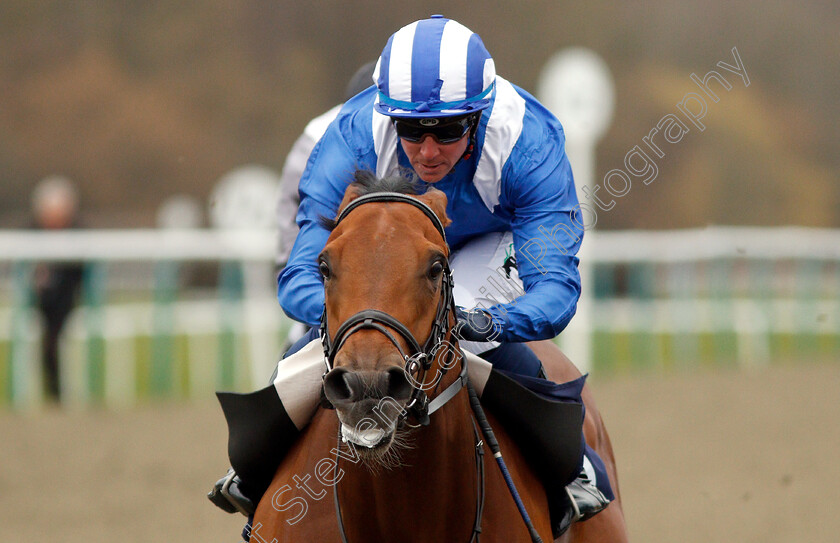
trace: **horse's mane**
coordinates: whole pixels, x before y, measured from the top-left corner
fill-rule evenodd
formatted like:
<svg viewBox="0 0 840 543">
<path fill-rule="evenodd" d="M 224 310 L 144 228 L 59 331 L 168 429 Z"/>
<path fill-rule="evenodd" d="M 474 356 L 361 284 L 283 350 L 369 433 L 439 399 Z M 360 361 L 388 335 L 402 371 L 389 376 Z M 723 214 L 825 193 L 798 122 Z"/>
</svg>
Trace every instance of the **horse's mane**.
<svg viewBox="0 0 840 543">
<path fill-rule="evenodd" d="M 420 195 L 423 188 L 422 185 L 415 176 L 399 174 L 379 178 L 373 172 L 366 170 L 356 170 L 354 173 L 354 181 L 348 186 L 348 190 L 353 190 L 356 197 L 379 192 L 392 192 L 411 195 Z M 336 226 L 334 218 L 329 218 L 322 216 L 319 219 L 320 224 L 331 232 Z"/>
<path fill-rule="evenodd" d="M 357 195 L 360 196 L 377 192 L 393 192 L 405 194 L 416 195 L 421 193 L 421 184 L 417 181 L 416 176 L 411 176 L 399 174 L 380 178 L 376 176 L 373 172 L 366 170 L 357 170 L 354 174 L 354 181 L 350 184 L 357 189 Z"/>
</svg>

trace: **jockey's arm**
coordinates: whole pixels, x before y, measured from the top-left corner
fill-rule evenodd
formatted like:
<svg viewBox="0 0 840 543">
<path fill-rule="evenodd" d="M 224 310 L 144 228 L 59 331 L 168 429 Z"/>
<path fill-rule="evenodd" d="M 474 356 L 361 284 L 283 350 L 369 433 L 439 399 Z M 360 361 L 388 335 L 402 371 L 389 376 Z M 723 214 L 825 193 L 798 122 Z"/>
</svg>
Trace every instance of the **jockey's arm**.
<svg viewBox="0 0 840 543">
<path fill-rule="evenodd" d="M 516 342 L 553 338 L 562 331 L 574 315 L 580 294 L 580 279 L 576 254 L 584 234 L 571 169 L 565 150 L 563 133 L 557 122 L 549 124 L 538 141 L 524 151 L 515 149 L 505 167 L 500 204 L 512 215 L 511 223 L 517 260 L 518 273 L 526 293 L 512 302 L 493 306 L 487 310 L 496 322 L 501 324 L 501 341 Z"/>
<path fill-rule="evenodd" d="M 331 216 L 325 212 L 329 208 L 311 200 L 305 204 L 302 200 L 298 218 L 300 229 L 287 264 L 278 276 L 278 300 L 285 313 L 292 319 L 313 326 L 319 324 L 324 305 L 324 288 L 317 266 L 311 264 L 323 248 L 330 233 L 317 223 L 317 211 L 312 211 L 320 208 L 325 216 Z M 302 217 L 304 206 L 315 214 L 315 219 L 306 216 Z"/>
</svg>

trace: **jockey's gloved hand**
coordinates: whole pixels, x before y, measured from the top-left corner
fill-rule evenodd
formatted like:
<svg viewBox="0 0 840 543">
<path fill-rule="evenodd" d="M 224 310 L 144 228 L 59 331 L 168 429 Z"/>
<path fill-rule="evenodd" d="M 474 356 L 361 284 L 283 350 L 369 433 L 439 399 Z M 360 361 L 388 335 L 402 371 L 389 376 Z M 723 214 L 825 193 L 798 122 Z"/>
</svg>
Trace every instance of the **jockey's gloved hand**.
<svg viewBox="0 0 840 543">
<path fill-rule="evenodd" d="M 495 323 L 489 313 L 479 309 L 467 310 L 457 305 L 455 309 L 457 319 L 456 330 L 456 334 L 460 339 L 468 341 L 481 342 L 493 341 L 499 338 L 501 331 L 499 325 Z"/>
</svg>

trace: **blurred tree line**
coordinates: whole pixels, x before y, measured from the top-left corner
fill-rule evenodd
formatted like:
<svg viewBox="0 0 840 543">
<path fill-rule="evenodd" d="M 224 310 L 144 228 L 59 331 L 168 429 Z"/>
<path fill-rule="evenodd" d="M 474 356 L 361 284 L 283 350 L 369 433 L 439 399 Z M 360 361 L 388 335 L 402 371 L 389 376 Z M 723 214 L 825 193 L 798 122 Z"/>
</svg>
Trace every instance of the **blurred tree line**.
<svg viewBox="0 0 840 543">
<path fill-rule="evenodd" d="M 704 133 L 694 129 L 680 143 L 669 145 L 655 181 L 646 186 L 638 182 L 611 212 L 599 214 L 599 225 L 608 228 L 674 228 L 710 224 L 796 224 L 840 227 L 840 123 L 840 39 L 840 3 L 812 0 L 799 5 L 751 0 L 735 4 L 656 0 L 623 2 L 530 0 L 455 4 L 438 1 L 407 4 L 375 0 L 359 3 L 331 0 L 321 2 L 218 0 L 128 0 L 116 1 L 4 0 L 0 12 L 0 228 L 26 225 L 31 188 L 43 177 L 56 172 L 71 177 L 80 187 L 85 223 L 101 227 L 152 226 L 157 206 L 170 195 L 184 193 L 205 199 L 218 179 L 233 167 L 256 161 L 280 171 L 287 151 L 308 120 L 341 100 L 345 82 L 360 64 L 375 59 L 391 32 L 412 21 L 438 12 L 460 21 L 481 35 L 494 58 L 499 74 L 533 92 L 543 63 L 560 48 L 581 44 L 603 55 L 615 76 L 618 103 L 613 126 L 599 148 L 597 177 L 623 165 L 624 157 L 686 94 L 697 90 L 688 75 L 704 76 L 719 61 L 732 62 L 731 48 L 737 47 L 752 84 L 747 87 L 732 73 L 733 89 L 709 106 Z"/>
</svg>

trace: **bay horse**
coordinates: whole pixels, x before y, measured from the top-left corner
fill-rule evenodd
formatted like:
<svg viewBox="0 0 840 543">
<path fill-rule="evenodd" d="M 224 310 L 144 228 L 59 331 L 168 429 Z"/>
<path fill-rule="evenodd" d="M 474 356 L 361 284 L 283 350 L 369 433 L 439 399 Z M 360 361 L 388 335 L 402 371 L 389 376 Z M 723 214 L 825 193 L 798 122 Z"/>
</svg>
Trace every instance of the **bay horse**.
<svg viewBox="0 0 840 543">
<path fill-rule="evenodd" d="M 431 353 L 425 361 L 415 355 L 435 341 L 457 345 L 451 301 L 446 299 L 449 250 L 444 237 L 447 197 L 435 188 L 414 196 L 405 186 L 381 180 L 382 186 L 349 185 L 339 209 L 339 213 L 318 263 L 325 285 L 325 310 L 322 327 L 325 355 L 332 369 L 325 376 L 323 394 L 335 410 L 320 408 L 282 461 L 257 508 L 250 530 L 252 543 L 309 542 L 523 542 L 534 541 L 487 446 L 475 426 L 464 377 L 443 348 Z M 587 387 L 583 394 L 586 407 L 584 430 L 586 442 L 599 453 L 607 468 L 617 499 L 589 521 L 576 523 L 557 542 L 621 543 L 627 540 L 610 440 Z M 488 413 L 488 418 L 534 530 L 543 541 L 553 541 L 545 490 L 505 429 Z M 544 364 L 549 377 L 564 382 L 581 375 L 551 341 L 530 344 Z M 436 406 L 426 425 L 411 425 L 404 416 L 418 403 Z M 440 377 L 433 387 L 425 387 L 429 375 Z M 429 391 L 426 400 L 417 390 Z"/>
</svg>

